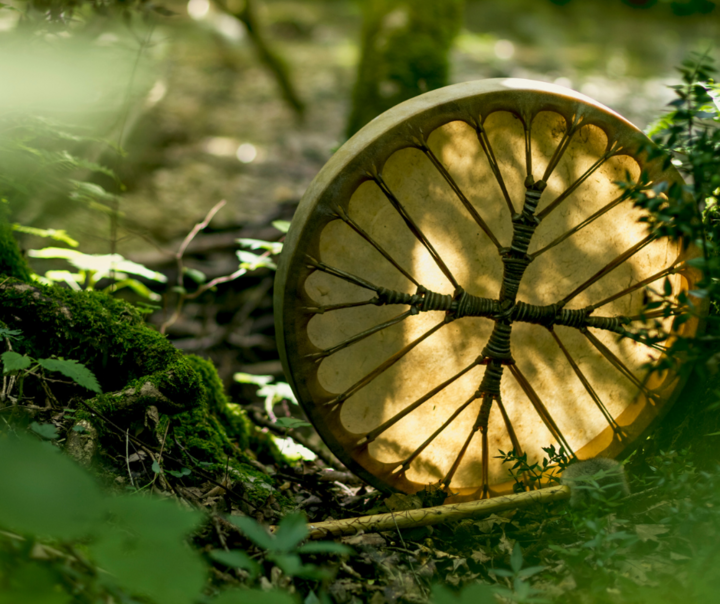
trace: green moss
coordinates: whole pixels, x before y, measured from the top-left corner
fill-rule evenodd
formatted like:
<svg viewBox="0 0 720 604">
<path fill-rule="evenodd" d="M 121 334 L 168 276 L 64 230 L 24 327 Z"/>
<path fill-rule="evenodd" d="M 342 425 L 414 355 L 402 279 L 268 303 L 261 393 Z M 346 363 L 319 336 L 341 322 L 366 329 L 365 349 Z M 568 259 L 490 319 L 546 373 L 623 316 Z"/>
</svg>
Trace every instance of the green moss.
<svg viewBox="0 0 720 604">
<path fill-rule="evenodd" d="M 190 407 L 202 396 L 201 381 L 181 352 L 174 348 L 166 338 L 145 324 L 140 314 L 129 304 L 100 292 L 78 292 L 53 286 L 28 285 L 10 279 L 0 290 L 0 317 L 9 327 L 21 330 L 23 335 L 16 345 L 18 351 L 37 358 L 55 356 L 76 360 L 84 364 L 94 372 L 105 392 L 118 391 L 151 380 L 178 411 Z"/>
<path fill-rule="evenodd" d="M 363 3 L 364 11 L 361 58 L 352 100 L 352 108 L 346 132 L 349 137 L 379 114 L 401 102 L 430 90 L 442 87 L 448 84 L 449 63 L 448 56 L 452 43 L 460 28 L 462 21 L 463 0 L 446 0 L 442 2 L 429 2 L 425 0 L 368 0 Z"/>
<path fill-rule="evenodd" d="M 27 282 L 31 280 L 31 272 L 26 260 L 21 253 L 19 246 L 13 235 L 12 229 L 9 223 L 5 220 L 4 216 L 0 215 L 0 276 L 11 277 Z M 0 214 L 4 210 L 0 208 Z"/>
<path fill-rule="evenodd" d="M 241 406 L 228 401 L 222 382 L 212 362 L 195 355 L 187 355 L 186 358 L 197 374 L 201 376 L 202 383 L 206 391 L 206 403 L 208 416 L 213 424 L 209 429 L 218 435 L 219 439 L 216 443 L 216 451 L 222 450 L 224 455 L 229 454 L 232 449 L 233 445 L 244 451 L 251 450 L 259 460 L 284 465 L 288 462 L 272 439 L 270 435 L 257 428 L 248 418 Z M 183 423 L 187 426 L 194 426 L 198 420 L 189 418 Z M 205 440 L 206 436 L 200 439 Z"/>
<path fill-rule="evenodd" d="M 209 412 L 219 418 L 229 438 L 235 442 L 242 451 L 248 448 L 248 434 L 252 428 L 243 410 L 236 406 L 230 407 L 222 382 L 212 362 L 195 355 L 186 355 L 186 359 L 196 373 L 200 376 L 206 392 L 206 396 Z"/>
</svg>

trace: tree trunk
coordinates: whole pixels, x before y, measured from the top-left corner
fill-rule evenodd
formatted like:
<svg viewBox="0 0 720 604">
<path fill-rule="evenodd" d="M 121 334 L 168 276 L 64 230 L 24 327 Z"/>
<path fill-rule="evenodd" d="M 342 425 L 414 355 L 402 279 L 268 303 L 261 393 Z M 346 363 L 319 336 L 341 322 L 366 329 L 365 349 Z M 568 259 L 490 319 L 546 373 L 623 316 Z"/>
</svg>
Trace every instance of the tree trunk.
<svg viewBox="0 0 720 604">
<path fill-rule="evenodd" d="M 449 63 L 448 56 L 453 41 L 460 28 L 462 21 L 463 0 L 445 0 L 441 2 L 429 2 L 425 0 L 367 0 L 364 5 L 361 57 L 352 100 L 352 107 L 346 131 L 349 137 L 379 114 L 401 102 L 430 90 L 445 86 L 448 82 Z"/>
</svg>

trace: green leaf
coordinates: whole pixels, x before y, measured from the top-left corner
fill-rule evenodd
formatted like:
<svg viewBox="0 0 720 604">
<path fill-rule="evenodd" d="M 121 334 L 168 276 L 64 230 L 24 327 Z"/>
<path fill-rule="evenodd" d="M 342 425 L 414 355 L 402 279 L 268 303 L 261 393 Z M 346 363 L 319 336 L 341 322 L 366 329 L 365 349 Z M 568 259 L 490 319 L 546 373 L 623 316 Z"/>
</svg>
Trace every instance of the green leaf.
<svg viewBox="0 0 720 604">
<path fill-rule="evenodd" d="M 13 339 L 21 335 L 23 331 L 19 330 L 12 330 L 4 327 L 0 327 L 0 338 L 4 338 Z"/>
<path fill-rule="evenodd" d="M 295 404 L 299 404 L 289 384 L 282 382 L 278 382 L 274 384 L 265 384 L 257 392 L 258 396 L 265 397 L 266 399 L 266 407 L 268 401 L 273 404 L 283 400 L 287 400 Z"/>
<path fill-rule="evenodd" d="M 496 604 L 497 602 L 489 585 L 476 583 L 467 587 L 459 594 L 454 593 L 444 586 L 438 585 L 433 585 L 432 592 L 431 604 Z"/>
<path fill-rule="evenodd" d="M 167 471 L 167 473 L 177 478 L 182 478 L 186 476 L 191 474 L 191 470 L 188 468 L 183 467 L 180 471 L 176 471 L 172 470 L 171 471 Z"/>
<path fill-rule="evenodd" d="M 185 538 L 205 520 L 201 513 L 181 509 L 174 502 L 136 496 L 122 496 L 108 500 L 108 507 L 113 521 L 88 548 L 99 566 L 109 573 L 101 575 L 101 580 L 107 584 L 114 584 L 132 593 L 142 595 L 159 603 L 192 604 L 205 584 L 206 568 L 199 555 L 184 542 Z"/>
<path fill-rule="evenodd" d="M 32 359 L 25 355 L 21 355 L 13 351 L 5 351 L 0 357 L 2 360 L 4 374 L 6 374 L 26 369 L 31 365 Z"/>
<path fill-rule="evenodd" d="M 548 567 L 542 566 L 534 566 L 526 568 L 520 570 L 517 574 L 518 577 L 525 578 L 529 577 L 544 571 Z"/>
<path fill-rule="evenodd" d="M 246 516 L 230 516 L 226 519 L 236 526 L 252 541 L 260 548 L 270 551 L 274 551 L 274 544 L 275 538 L 263 527 L 253 519 Z"/>
<path fill-rule="evenodd" d="M 314 591 L 310 591 L 307 597 L 304 599 L 303 604 L 321 604 L 321 601 L 317 596 Z"/>
<path fill-rule="evenodd" d="M 350 547 L 343 544 L 331 541 L 314 541 L 302 545 L 297 548 L 297 552 L 303 554 L 329 553 L 343 555 L 351 555 L 355 552 Z"/>
<path fill-rule="evenodd" d="M 139 295 L 145 298 L 156 302 L 162 300 L 162 296 L 152 291 L 143 283 L 133 278 L 120 278 L 121 273 L 116 273 L 115 275 L 116 279 L 122 279 L 104 288 L 103 291 L 108 292 L 115 292 L 122 288 L 127 287 Z"/>
<path fill-rule="evenodd" d="M 50 247 L 37 250 L 28 250 L 28 256 L 36 258 L 46 258 L 64 259 L 80 270 L 92 271 L 95 275 L 96 280 L 109 277 L 111 273 L 127 273 L 139 276 L 157 282 L 165 283 L 167 279 L 163 274 L 149 269 L 144 266 L 125 259 L 121 254 L 107 254 L 103 255 L 93 254 L 85 254 L 76 250 L 64 248 L 54 248 Z"/>
<path fill-rule="evenodd" d="M 46 423 L 44 424 L 39 424 L 36 422 L 32 422 L 30 425 L 30 429 L 34 432 L 39 435 L 43 438 L 47 440 L 53 440 L 58 438 L 59 436 L 57 429 L 53 424 Z"/>
<path fill-rule="evenodd" d="M 510 560 L 510 564 L 513 571 L 516 575 L 522 567 L 523 561 L 522 551 L 520 545 L 517 543 L 515 543 Z"/>
<path fill-rule="evenodd" d="M 73 248 L 78 247 L 79 243 L 68 235 L 65 230 L 47 229 L 42 229 L 15 224 L 12 224 L 12 230 L 44 238 L 50 238 L 65 243 Z"/>
<path fill-rule="evenodd" d="M 298 600 L 288 593 L 277 590 L 266 591 L 258 589 L 236 589 L 223 592 L 216 598 L 212 600 L 209 604 L 297 604 Z"/>
<path fill-rule="evenodd" d="M 668 277 L 665 277 L 665 279 L 663 285 L 663 291 L 665 296 L 668 297 L 672 294 L 672 285 Z"/>
<path fill-rule="evenodd" d="M 288 232 L 291 225 L 292 224 L 288 221 L 282 220 L 276 220 L 271 223 L 273 227 L 280 231 L 284 233 Z"/>
<path fill-rule="evenodd" d="M 256 375 L 238 372 L 234 374 L 233 379 L 240 383 L 247 383 L 259 385 L 261 386 L 267 384 L 273 380 L 273 376 L 269 375 Z"/>
<path fill-rule="evenodd" d="M 0 483 L 2 490 L 0 501 L 0 525 L 5 529 L 27 535 L 51 537 L 68 541 L 82 538 L 98 529 L 105 515 L 103 500 L 99 490 L 88 474 L 50 444 L 31 439 L 6 437 L 0 441 Z"/>
<path fill-rule="evenodd" d="M 242 238 L 235 240 L 241 245 L 253 249 L 261 249 L 269 251 L 271 254 L 276 255 L 281 253 L 283 246 L 282 242 L 274 242 L 248 238 Z"/>
<path fill-rule="evenodd" d="M 254 579 L 260 572 L 260 565 L 249 556 L 246 552 L 239 550 L 232 550 L 228 551 L 222 550 L 212 550 L 209 554 L 212 559 L 226 566 L 242 569 L 248 571 Z"/>
<path fill-rule="evenodd" d="M 88 432 L 87 428 L 81 425 L 74 425 L 72 429 L 73 431 L 81 434 L 84 433 Z"/>
<path fill-rule="evenodd" d="M 187 267 L 183 267 L 183 274 L 187 275 L 191 279 L 198 284 L 201 284 L 205 282 L 207 278 L 203 272 L 199 270 Z"/>
<path fill-rule="evenodd" d="M 290 514 L 281 519 L 277 531 L 276 530 L 273 551 L 281 553 L 287 553 L 295 549 L 299 543 L 305 539 L 309 532 L 307 525 L 307 519 L 304 514 Z"/>
<path fill-rule="evenodd" d="M 299 556 L 295 554 L 289 554 L 283 553 L 279 554 L 275 553 L 268 556 L 268 558 L 274 562 L 287 576 L 298 576 L 303 573 L 303 571 L 308 570 L 305 566 L 310 566 L 313 570 L 315 565 L 303 565 Z"/>
<path fill-rule="evenodd" d="M 249 270 L 255 270 L 262 267 L 269 268 L 275 270 L 277 267 L 270 258 L 270 257 L 258 255 L 246 251 L 238 250 L 236 254 L 240 263 L 240 267 Z"/>
<path fill-rule="evenodd" d="M 94 374 L 82 364 L 74 360 L 56 359 L 39 359 L 38 362 L 43 368 L 49 371 L 56 371 L 61 373 L 74 381 L 79 385 L 98 394 L 102 393 L 101 388 Z"/>
<path fill-rule="evenodd" d="M 12 572 L 5 575 L 2 588 L 0 588 L 0 604 L 19 604 L 23 603 L 42 604 L 72 604 L 71 596 L 61 587 L 64 583 L 63 579 L 45 564 L 28 560 L 12 567 Z"/>
<path fill-rule="evenodd" d="M 158 461 L 154 459 L 152 466 L 151 465 L 152 470 L 155 474 L 159 474 L 162 473 L 162 469 Z"/>
<path fill-rule="evenodd" d="M 82 291 L 80 285 L 86 281 L 85 273 L 76 273 L 66 270 L 48 270 L 44 275 L 46 279 L 54 283 L 66 283 L 69 287 L 75 291 Z"/>
<path fill-rule="evenodd" d="M 69 180 L 75 187 L 75 191 L 71 193 L 71 198 L 85 203 L 98 202 L 106 205 L 111 204 L 117 200 L 117 196 L 110 193 L 101 186 L 93 183 L 79 181 L 71 179 Z"/>
<path fill-rule="evenodd" d="M 292 429 L 297 428 L 311 426 L 309 422 L 297 418 L 287 417 L 279 417 L 275 423 L 280 427 Z"/>
</svg>

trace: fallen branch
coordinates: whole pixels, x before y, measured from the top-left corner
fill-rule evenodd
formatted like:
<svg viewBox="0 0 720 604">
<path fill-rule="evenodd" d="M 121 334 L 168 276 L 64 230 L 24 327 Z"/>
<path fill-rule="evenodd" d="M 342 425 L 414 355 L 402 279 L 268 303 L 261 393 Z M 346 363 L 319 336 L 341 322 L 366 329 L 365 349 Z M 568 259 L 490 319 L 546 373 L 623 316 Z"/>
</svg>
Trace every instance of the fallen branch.
<svg viewBox="0 0 720 604">
<path fill-rule="evenodd" d="M 570 498 L 570 489 L 565 484 L 527 492 L 476 501 L 411 510 L 309 524 L 309 538 L 314 539 L 351 535 L 361 532 L 378 532 L 417 527 L 464 519 L 532 505 L 538 503 L 548 503 Z"/>
</svg>

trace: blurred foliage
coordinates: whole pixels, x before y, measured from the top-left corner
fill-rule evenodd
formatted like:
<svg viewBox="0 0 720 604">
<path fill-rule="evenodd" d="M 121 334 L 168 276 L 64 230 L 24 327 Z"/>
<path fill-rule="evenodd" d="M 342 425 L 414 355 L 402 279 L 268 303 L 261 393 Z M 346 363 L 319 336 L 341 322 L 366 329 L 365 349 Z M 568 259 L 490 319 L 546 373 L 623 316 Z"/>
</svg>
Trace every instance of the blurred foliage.
<svg viewBox="0 0 720 604">
<path fill-rule="evenodd" d="M 189 547 L 186 538 L 207 520 L 202 513 L 183 509 L 171 502 L 149 497 L 106 496 L 89 476 L 48 442 L 40 443 L 11 433 L 0 433 L 0 480 L 4 492 L 0 505 L 0 603 L 79 604 L 114 601 L 130 604 L 145 602 L 168 604 L 263 602 L 269 604 L 288 604 L 296 600 L 282 592 L 239 589 L 225 592 L 215 599 L 208 598 L 202 591 L 216 591 L 206 587 L 208 566 L 201 555 Z M 279 553 L 304 570 L 297 553 L 304 551 L 300 543 L 307 535 L 306 521 L 301 515 L 286 518 L 278 535 L 266 538 Z M 237 558 L 256 568 L 257 564 L 245 556 L 224 552 L 210 556 L 224 566 L 238 566 Z M 330 543 L 304 546 L 319 551 L 347 554 L 349 550 Z M 243 529 L 255 535 L 267 534 L 254 520 L 243 518 Z"/>
<path fill-rule="evenodd" d="M 98 15 L 105 16 L 121 15 L 124 19 L 129 20 L 133 14 L 149 15 L 155 13 L 164 16 L 170 16 L 174 14 L 171 10 L 152 0 L 23 0 L 21 5 L 24 9 L 24 17 L 33 20 L 42 20 L 67 25 L 72 21 L 76 14 L 86 8 Z"/>
</svg>

